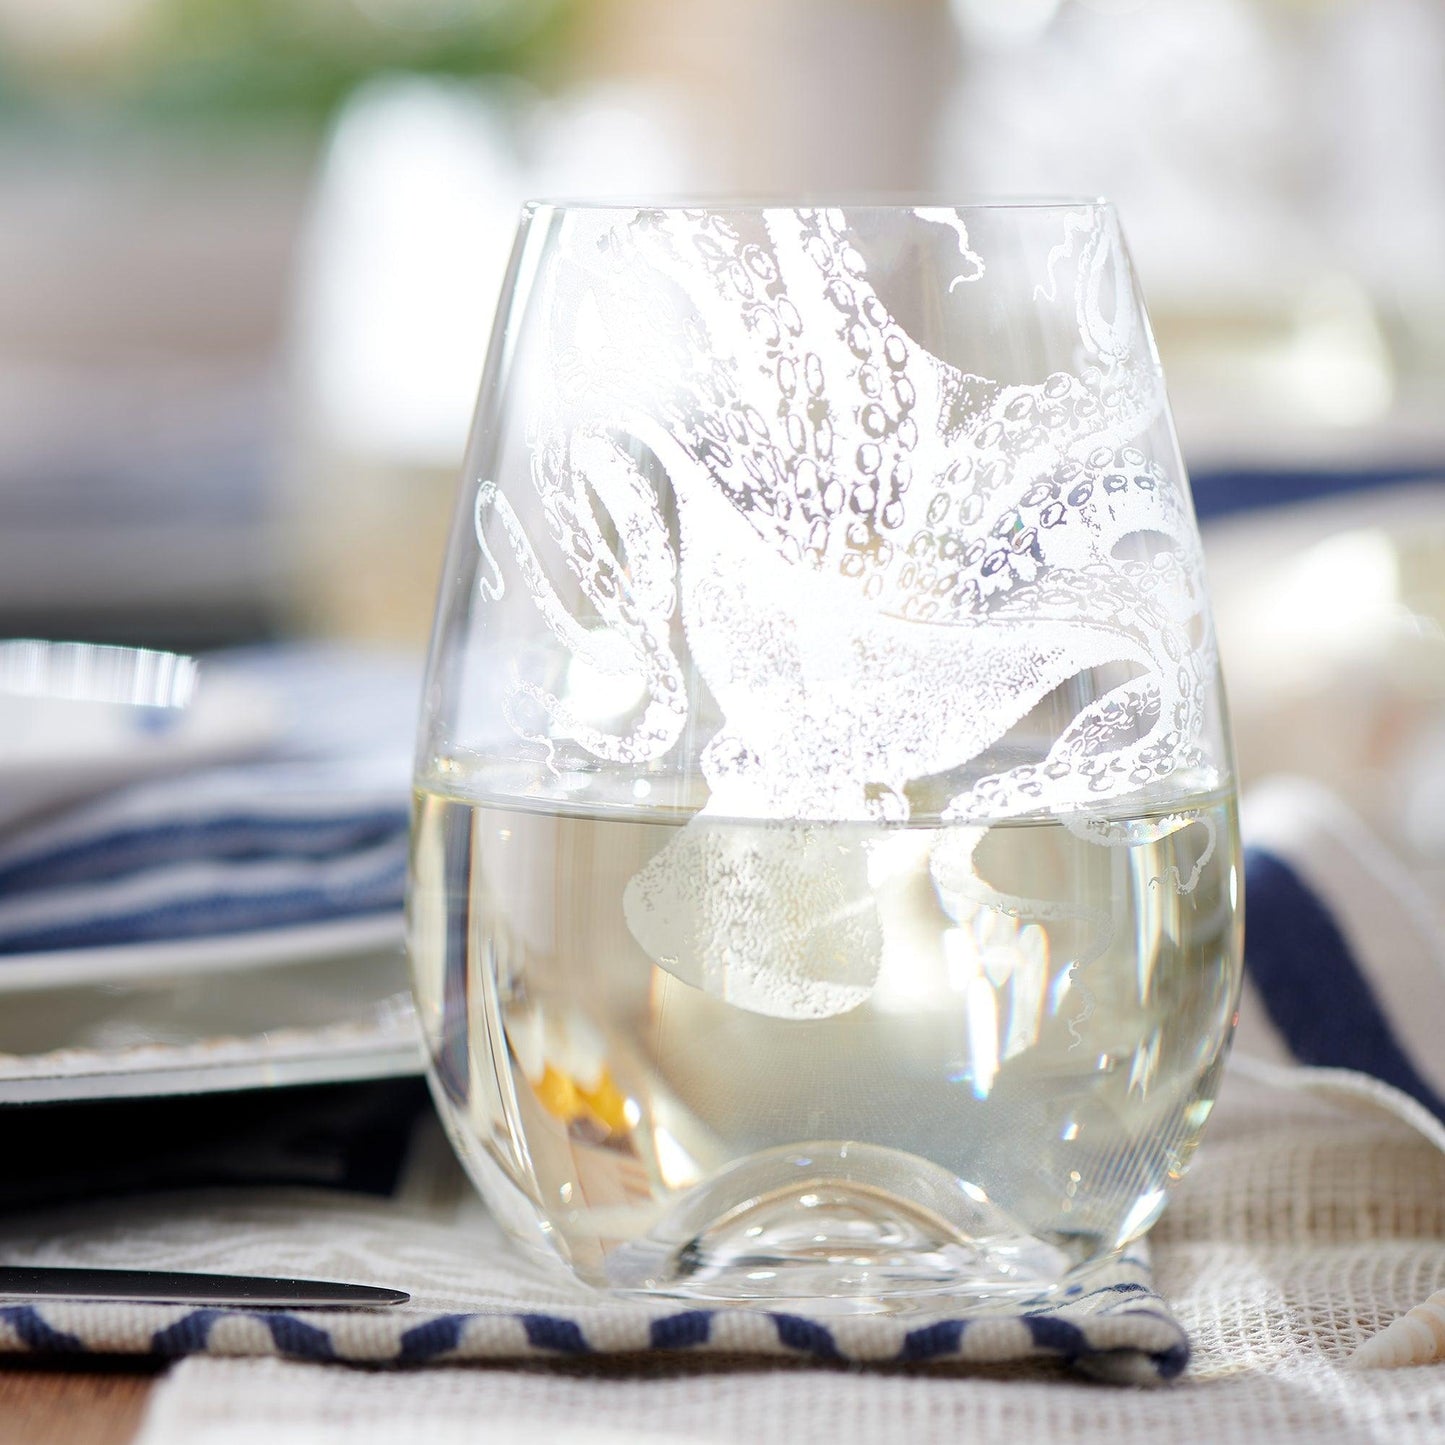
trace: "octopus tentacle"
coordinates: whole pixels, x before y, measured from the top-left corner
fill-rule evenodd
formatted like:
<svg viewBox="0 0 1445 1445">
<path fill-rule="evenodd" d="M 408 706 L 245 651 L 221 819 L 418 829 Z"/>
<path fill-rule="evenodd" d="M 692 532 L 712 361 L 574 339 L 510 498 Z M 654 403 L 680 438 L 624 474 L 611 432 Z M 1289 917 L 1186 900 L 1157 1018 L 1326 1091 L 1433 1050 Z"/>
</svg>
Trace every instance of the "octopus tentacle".
<svg viewBox="0 0 1445 1445">
<path fill-rule="evenodd" d="M 629 568 L 623 568 L 606 542 L 576 472 L 570 498 L 572 527 L 563 549 L 566 561 L 604 625 L 591 629 L 574 617 L 551 583 L 515 509 L 489 480 L 478 486 L 474 520 L 476 534 L 496 578 L 483 577 L 480 585 L 488 597 L 500 597 L 503 583 L 487 541 L 487 520 L 494 514 L 511 544 L 511 551 L 532 600 L 549 631 L 574 656 L 602 673 L 641 675 L 649 702 L 627 733 L 611 733 L 584 719 L 569 702 L 536 683 L 517 678 L 509 689 L 507 711 L 512 727 L 529 740 L 550 743 L 556 737 L 569 737 L 599 758 L 622 764 L 653 760 L 665 754 L 682 734 L 687 712 L 684 679 L 665 628 L 675 597 L 675 558 L 652 496 L 623 455 L 613 450 L 609 458 L 600 446 L 593 449 L 586 479 L 615 519 L 628 550 Z M 527 722 L 525 703 L 548 719 L 548 728 L 541 732 Z M 543 495 L 560 489 L 550 484 Z"/>
</svg>

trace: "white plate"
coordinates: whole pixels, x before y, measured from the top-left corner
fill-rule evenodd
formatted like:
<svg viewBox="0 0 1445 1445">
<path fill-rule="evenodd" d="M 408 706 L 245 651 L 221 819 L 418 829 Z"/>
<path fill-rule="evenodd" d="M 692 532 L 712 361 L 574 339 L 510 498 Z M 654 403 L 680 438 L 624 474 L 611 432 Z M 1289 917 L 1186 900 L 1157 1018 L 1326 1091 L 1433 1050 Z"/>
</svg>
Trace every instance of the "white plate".
<svg viewBox="0 0 1445 1445">
<path fill-rule="evenodd" d="M 144 970 L 93 976 L 83 983 L 12 991 L 0 1013 L 0 1104 L 186 1094 L 420 1074 L 421 1048 L 395 919 L 387 920 L 393 938 L 386 945 L 333 950 L 329 953 L 197 970 L 183 958 L 175 970 L 159 969 L 159 949 L 151 949 Z"/>
<path fill-rule="evenodd" d="M 256 679 L 211 675 L 204 666 L 193 703 L 177 712 L 112 704 L 0 696 L 0 826 L 143 778 L 255 754 L 276 738 L 282 723 L 278 696 Z"/>
<path fill-rule="evenodd" d="M 172 941 L 20 954 L 0 954 L 0 995 L 90 985 L 118 984 L 280 966 L 341 955 L 401 949 L 404 929 L 400 914 L 393 913 L 285 928 Z"/>
</svg>

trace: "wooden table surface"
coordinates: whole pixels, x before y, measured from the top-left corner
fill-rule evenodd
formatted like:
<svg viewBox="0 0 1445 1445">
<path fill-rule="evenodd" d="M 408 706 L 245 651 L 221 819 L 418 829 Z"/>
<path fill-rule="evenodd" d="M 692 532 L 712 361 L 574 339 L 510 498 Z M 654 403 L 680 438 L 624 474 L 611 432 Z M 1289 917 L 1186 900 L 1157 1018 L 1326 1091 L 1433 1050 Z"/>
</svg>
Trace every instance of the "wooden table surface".
<svg viewBox="0 0 1445 1445">
<path fill-rule="evenodd" d="M 98 1370 L 89 1362 L 84 1370 L 59 1366 L 45 1368 L 0 1362 L 0 1441 L 5 1445 L 127 1445 L 135 1438 L 158 1371 L 152 1366 L 119 1365 L 112 1369 Z"/>
</svg>

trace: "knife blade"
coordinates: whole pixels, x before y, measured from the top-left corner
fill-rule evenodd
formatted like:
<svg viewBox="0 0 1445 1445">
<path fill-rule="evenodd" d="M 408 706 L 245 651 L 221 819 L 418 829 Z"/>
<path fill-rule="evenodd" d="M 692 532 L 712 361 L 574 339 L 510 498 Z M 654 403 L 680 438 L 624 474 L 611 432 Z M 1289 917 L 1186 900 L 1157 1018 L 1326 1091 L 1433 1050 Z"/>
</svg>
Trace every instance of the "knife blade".
<svg viewBox="0 0 1445 1445">
<path fill-rule="evenodd" d="M 0 1266 L 0 1298 L 13 1300 L 64 1299 L 304 1308 L 386 1306 L 408 1302 L 409 1293 L 388 1288 L 340 1282 L 150 1270 L 17 1266 Z"/>
</svg>

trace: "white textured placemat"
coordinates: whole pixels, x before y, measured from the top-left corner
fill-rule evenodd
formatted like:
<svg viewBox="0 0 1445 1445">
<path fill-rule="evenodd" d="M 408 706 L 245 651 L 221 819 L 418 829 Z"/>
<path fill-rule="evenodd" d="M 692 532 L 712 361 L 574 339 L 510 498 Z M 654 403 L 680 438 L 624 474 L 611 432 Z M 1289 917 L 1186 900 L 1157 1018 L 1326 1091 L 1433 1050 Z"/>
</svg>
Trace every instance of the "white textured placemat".
<svg viewBox="0 0 1445 1445">
<path fill-rule="evenodd" d="M 649 1377 L 605 1378 L 509 1369 L 441 1370 L 359 1376 L 353 1371 L 276 1361 L 193 1359 L 183 1363 L 158 1388 L 139 1445 L 420 1445 L 679 1445 L 683 1442 L 745 1442 L 749 1445 L 872 1445 L 895 1441 L 916 1445 L 971 1445 L 975 1442 L 1067 1442 L 1071 1445 L 1127 1445 L 1131 1442 L 1227 1442 L 1231 1445 L 1326 1445 L 1361 1442 L 1435 1445 L 1445 1424 L 1445 1371 L 1352 1376 L 1314 1363 L 1271 1371 L 1243 1368 L 1234 1378 L 1180 1385 L 1166 1391 L 1119 1391 L 1071 1382 L 864 1374 L 794 1368 Z"/>
<path fill-rule="evenodd" d="M 1200 1161 L 1153 1236 L 1158 1287 L 1194 1340 L 1189 1373 L 1166 1391 L 1107 1390 L 1037 1366 L 1009 1366 L 978 1374 L 897 1369 L 871 1372 L 758 1361 L 606 1361 L 367 1372 L 273 1360 L 188 1359 L 157 1387 L 142 1445 L 231 1445 L 244 1440 L 391 1445 L 563 1440 L 579 1445 L 689 1441 L 807 1442 L 1053 1440 L 1114 1445 L 1133 1439 L 1316 1445 L 1362 1441 L 1435 1443 L 1445 1437 L 1445 1365 L 1390 1371 L 1352 1371 L 1344 1363 L 1356 1345 L 1445 1282 L 1445 1159 L 1415 1134 L 1375 1111 L 1236 1088 L 1220 1113 Z"/>
<path fill-rule="evenodd" d="M 399 1287 L 413 1296 L 406 1305 L 370 1310 L 265 1310 L 53 1300 L 35 1304 L 0 1303 L 0 1350 L 46 1354 L 277 1355 L 318 1363 L 411 1366 L 463 1361 L 572 1361 L 649 1355 L 888 1363 L 1069 1362 L 1095 1376 L 1131 1383 L 1159 1383 L 1178 1375 L 1188 1359 L 1187 1337 L 1155 1293 L 1143 1246 L 1078 1273 L 1056 1298 L 1015 1304 L 1009 1313 L 962 1320 L 945 1296 L 929 1314 L 847 1316 L 778 1310 L 712 1308 L 677 1298 L 646 1301 L 592 1291 L 511 1251 L 446 1154 L 406 1176 L 429 1191 L 379 1199 L 315 1189 L 228 1188 L 100 1201 L 8 1220 L 0 1231 L 0 1256 L 13 1264 L 143 1268 L 334 1279 Z"/>
</svg>

